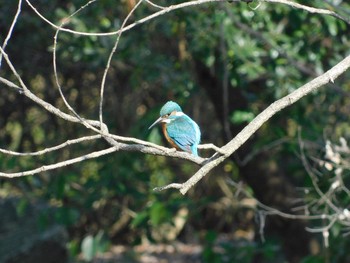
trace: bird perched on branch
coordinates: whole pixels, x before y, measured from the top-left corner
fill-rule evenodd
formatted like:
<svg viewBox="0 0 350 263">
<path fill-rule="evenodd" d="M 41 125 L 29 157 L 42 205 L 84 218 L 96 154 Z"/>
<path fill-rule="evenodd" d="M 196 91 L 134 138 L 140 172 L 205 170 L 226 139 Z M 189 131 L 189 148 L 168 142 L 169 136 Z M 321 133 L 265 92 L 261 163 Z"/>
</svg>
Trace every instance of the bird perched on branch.
<svg viewBox="0 0 350 263">
<path fill-rule="evenodd" d="M 197 147 L 200 142 L 200 138 L 201 134 L 199 127 L 192 119 L 183 112 L 180 106 L 176 103 L 172 101 L 169 101 L 165 104 L 164 104 L 160 111 L 160 117 L 148 128 L 150 129 L 156 125 L 156 124 L 161 123 L 163 133 L 167 141 L 174 147 L 178 150 L 185 151 L 194 155 L 198 157 Z"/>
</svg>

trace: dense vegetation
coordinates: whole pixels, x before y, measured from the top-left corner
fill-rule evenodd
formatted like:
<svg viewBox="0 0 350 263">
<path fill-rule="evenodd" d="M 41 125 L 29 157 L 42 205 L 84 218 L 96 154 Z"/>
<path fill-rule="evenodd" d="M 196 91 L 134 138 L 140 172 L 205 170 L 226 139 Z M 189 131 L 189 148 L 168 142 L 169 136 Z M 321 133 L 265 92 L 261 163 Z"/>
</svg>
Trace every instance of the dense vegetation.
<svg viewBox="0 0 350 263">
<path fill-rule="evenodd" d="M 177 241 L 203 244 L 202 262 L 281 262 L 285 259 L 291 262 L 346 262 L 350 260 L 347 250 L 349 242 L 345 235 L 349 229 L 337 222 L 330 228 L 329 246 L 324 246 L 324 234 L 306 232 L 306 227 L 313 229 L 327 225 L 323 220 L 297 220 L 268 214 L 256 201 L 289 214 L 326 214 L 331 212 L 315 187 L 315 181 L 324 193 L 328 192 L 336 174 L 335 169 L 319 165 L 325 158 L 327 140 L 336 145 L 340 138 L 350 139 L 349 110 L 350 75 L 348 71 L 335 82 L 304 98 L 271 119 L 230 159 L 216 169 L 184 196 L 174 190 L 155 192 L 152 188 L 172 182 L 183 182 L 196 172 L 197 166 L 186 161 L 132 152 L 118 152 L 63 168 L 17 179 L 0 179 L 0 197 L 18 196 L 21 203 L 43 201 L 55 207 L 56 221 L 68 227 L 70 256 L 75 259 L 81 252 L 88 258 L 117 244 L 134 246 L 146 240 L 156 243 Z M 232 139 L 243 127 L 270 104 L 326 71 L 350 53 L 350 26 L 343 21 L 327 15 L 314 14 L 282 4 L 252 2 L 242 3 L 217 2 L 188 7 L 167 13 L 122 34 L 106 80 L 103 118 L 111 133 L 166 145 L 159 129 L 148 130 L 148 126 L 158 117 L 160 107 L 168 100 L 176 100 L 201 127 L 203 143 L 213 143 L 220 146 Z M 56 48 L 58 76 L 64 94 L 71 106 L 85 118 L 98 120 L 101 81 L 110 52 L 118 36 L 83 36 L 60 31 Z M 1 148 L 22 152 L 35 151 L 89 134 L 83 126 L 57 118 L 24 96 L 1 83 L 1 103 L 0 134 Z M 52 60 L 55 29 L 38 17 L 27 4 L 23 3 L 22 10 L 6 50 L 12 62 L 31 91 L 63 111 L 68 111 L 58 91 L 53 72 Z M 118 1 L 105 0 L 92 3 L 70 19 L 67 28 L 84 32 L 109 32 L 117 30 L 136 2 L 132 0 Z M 109 144 L 101 138 L 35 157 L 22 157 L 0 154 L 1 172 L 27 170 L 105 148 Z M 56 1 L 35 1 L 35 7 L 49 20 L 58 25 L 86 1 Z M 6 1 L 0 7 L 0 42 L 4 41 L 17 8 L 17 1 Z M 345 1 L 297 1 L 314 7 L 333 10 L 345 17 L 350 17 L 350 4 Z M 130 18 L 128 24 L 155 12 L 156 8 L 144 2 Z M 349 195 L 345 190 L 329 196 L 340 209 L 349 208 Z M 0 76 L 16 82 L 6 62 L 2 60 Z M 346 169 L 342 173 L 343 186 L 350 185 Z M 95 248 L 92 254 L 88 240 L 94 240 Z M 200 155 L 207 157 L 212 151 L 201 150 Z M 168 5 L 168 1 L 158 0 L 157 5 Z M 219 242 L 224 235 L 229 241 Z"/>
</svg>

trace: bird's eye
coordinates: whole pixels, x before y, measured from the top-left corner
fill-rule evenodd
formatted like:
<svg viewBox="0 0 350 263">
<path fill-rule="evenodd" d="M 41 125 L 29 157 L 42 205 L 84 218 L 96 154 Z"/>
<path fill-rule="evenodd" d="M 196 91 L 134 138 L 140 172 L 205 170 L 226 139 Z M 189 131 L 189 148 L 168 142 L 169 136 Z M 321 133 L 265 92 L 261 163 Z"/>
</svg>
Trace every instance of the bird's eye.
<svg viewBox="0 0 350 263">
<path fill-rule="evenodd" d="M 169 117 L 170 115 L 171 114 L 166 114 L 165 117 Z"/>
</svg>

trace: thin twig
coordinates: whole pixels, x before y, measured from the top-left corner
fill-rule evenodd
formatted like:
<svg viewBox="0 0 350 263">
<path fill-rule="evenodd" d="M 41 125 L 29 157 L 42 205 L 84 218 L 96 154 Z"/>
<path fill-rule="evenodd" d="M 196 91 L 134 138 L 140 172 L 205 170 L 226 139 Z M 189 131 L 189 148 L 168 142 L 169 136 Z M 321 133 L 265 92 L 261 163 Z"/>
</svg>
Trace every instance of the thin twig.
<svg viewBox="0 0 350 263">
<path fill-rule="evenodd" d="M 108 73 L 113 56 L 116 51 L 124 28 L 127 22 L 131 16 L 140 5 L 143 1 L 144 0 L 139 0 L 126 17 L 123 22 L 121 26 L 118 34 L 117 39 L 109 55 L 108 59 L 104 72 L 100 88 L 100 94 L 99 113 L 99 118 L 101 125 L 101 129 L 102 131 L 103 117 L 103 107 L 104 91 L 106 78 Z"/>
<path fill-rule="evenodd" d="M 314 13 L 319 14 L 332 16 L 336 18 L 341 20 L 349 25 L 350 25 L 350 20 L 336 13 L 336 12 L 325 9 L 323 9 L 311 7 L 297 3 L 292 1 L 286 0 L 261 0 L 259 1 L 270 3 L 276 3 L 288 5 L 295 8 L 304 10 L 310 13 Z"/>
<path fill-rule="evenodd" d="M 13 88 L 21 94 L 23 93 L 23 89 L 12 82 L 2 77 L 0 77 L 0 82 L 1 82 L 7 86 Z"/>
<path fill-rule="evenodd" d="M 0 52 L 10 68 L 10 69 L 18 81 L 20 85 L 20 87 L 14 83 L 10 81 L 3 78 L 0 79 L 0 81 L 8 86 L 13 88 L 16 87 L 21 90 L 22 90 L 23 94 L 34 102 L 41 106 L 48 111 L 61 118 L 68 121 L 73 122 L 79 122 L 81 121 L 77 118 L 68 114 L 63 112 L 49 103 L 38 97 L 30 91 L 15 68 L 8 56 L 6 52 L 0 46 Z M 99 127 L 99 122 L 97 121 L 89 120 L 88 122 L 89 124 L 94 126 Z"/>
<path fill-rule="evenodd" d="M 312 171 L 307 161 L 304 151 L 304 147 L 303 140 L 302 142 L 300 135 L 300 131 L 298 135 L 299 137 L 299 142 L 301 157 L 302 162 L 311 179 L 313 186 L 317 193 L 320 197 L 319 203 L 323 203 L 323 199 L 327 204 L 333 210 L 337 213 L 339 213 L 341 212 L 337 206 L 333 204 L 331 200 L 327 197 L 327 195 L 323 193 L 321 189 L 319 188 L 317 183 L 316 181 L 316 177 Z"/>
<path fill-rule="evenodd" d="M 145 2 L 146 2 L 150 5 L 157 8 L 161 9 L 165 9 L 166 7 L 158 5 L 149 0 L 145 0 Z"/>
<path fill-rule="evenodd" d="M 57 47 L 57 43 L 58 35 L 60 31 L 67 22 L 74 16 L 91 4 L 97 0 L 91 0 L 86 4 L 82 6 L 70 15 L 62 20 L 62 22 L 56 31 L 54 38 L 53 53 L 53 64 L 54 76 L 57 87 L 60 95 L 64 103 L 69 110 L 71 112 L 79 119 L 81 123 L 85 123 L 85 125 L 90 125 L 84 121 L 82 117 L 77 113 L 69 103 L 66 98 L 63 92 L 58 78 L 57 67 L 56 57 L 57 53 L 56 54 Z"/>
<path fill-rule="evenodd" d="M 37 174 L 45 171 L 49 171 L 52 170 L 71 165 L 75 163 L 77 163 L 90 159 L 97 158 L 104 155 L 109 154 L 118 150 L 118 146 L 114 146 L 100 151 L 97 151 L 71 159 L 60 162 L 54 163 L 56 164 L 45 165 L 35 169 L 26 171 L 11 173 L 6 173 L 0 172 L 0 176 L 10 178 L 20 177 Z"/>
<path fill-rule="evenodd" d="M 82 142 L 89 141 L 101 138 L 103 137 L 100 135 L 91 135 L 93 136 L 88 136 L 82 137 L 75 139 L 68 140 L 65 142 L 61 144 L 51 147 L 45 148 L 45 149 L 33 152 L 20 152 L 12 151 L 0 148 L 0 152 L 4 153 L 5 154 L 17 156 L 37 156 L 42 155 L 46 153 L 58 150 L 68 146 Z"/>
<path fill-rule="evenodd" d="M 12 33 L 14 29 L 14 27 L 18 20 L 19 16 L 21 12 L 22 0 L 19 0 L 18 3 L 17 10 L 7 35 L 2 46 L 2 49 L 5 50 L 8 42 L 10 39 L 12 35 Z M 2 53 L 0 53 L 0 67 L 1 69 L 2 61 Z"/>
<path fill-rule="evenodd" d="M 277 215 L 285 218 L 303 220 L 319 220 L 324 219 L 331 220 L 338 215 L 336 214 L 320 214 L 314 215 L 292 214 L 280 211 L 278 209 L 270 207 L 264 204 L 258 200 L 254 198 L 253 194 L 246 190 L 242 188 L 239 184 L 235 182 L 231 179 L 230 178 L 227 182 L 237 188 L 242 193 L 247 197 L 252 198 L 256 201 L 258 207 L 264 210 L 262 212 L 266 215 Z"/>
<path fill-rule="evenodd" d="M 306 230 L 312 233 L 318 233 L 330 230 L 330 229 L 337 221 L 338 217 L 336 216 L 335 216 L 330 220 L 329 224 L 323 227 L 316 228 L 312 228 L 306 227 Z"/>
</svg>

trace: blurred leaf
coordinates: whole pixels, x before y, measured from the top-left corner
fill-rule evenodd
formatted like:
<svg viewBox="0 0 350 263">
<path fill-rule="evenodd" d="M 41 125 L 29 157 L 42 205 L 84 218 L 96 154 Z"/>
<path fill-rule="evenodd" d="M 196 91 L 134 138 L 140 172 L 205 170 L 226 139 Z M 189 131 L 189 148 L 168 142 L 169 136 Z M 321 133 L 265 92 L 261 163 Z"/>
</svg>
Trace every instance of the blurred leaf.
<svg viewBox="0 0 350 263">
<path fill-rule="evenodd" d="M 92 261 L 96 254 L 100 252 L 102 253 L 106 251 L 108 251 L 107 250 L 109 246 L 109 241 L 105 238 L 104 233 L 103 231 L 99 231 L 96 236 L 89 235 L 84 238 L 81 245 L 81 249 L 84 260 L 88 261 Z"/>
<path fill-rule="evenodd" d="M 325 259 L 321 256 L 317 255 L 317 256 L 310 255 L 312 256 L 308 256 L 304 258 L 301 262 L 302 263 L 323 263 L 326 261 L 324 261 Z"/>
<path fill-rule="evenodd" d="M 16 212 L 19 217 L 21 217 L 25 215 L 26 210 L 28 206 L 28 201 L 25 199 L 20 199 L 16 206 Z"/>
<path fill-rule="evenodd" d="M 81 249 L 84 260 L 88 261 L 92 261 L 97 251 L 96 248 L 96 246 L 94 238 L 92 235 L 87 235 L 83 240 L 81 245 Z"/>
<path fill-rule="evenodd" d="M 100 230 L 95 237 L 94 240 L 96 247 L 96 252 L 100 252 L 102 253 L 107 251 L 110 245 L 110 243 L 106 237 L 104 231 Z"/>
<path fill-rule="evenodd" d="M 80 248 L 79 243 L 81 243 L 76 240 L 71 240 L 68 244 L 68 249 L 71 256 L 74 257 L 78 256 L 79 252 L 80 252 Z"/>
<path fill-rule="evenodd" d="M 214 243 L 217 237 L 217 233 L 214 231 L 208 231 L 205 236 L 205 238 L 206 244 L 202 253 L 203 261 L 207 263 L 218 263 L 222 262 L 221 259 L 221 255 L 215 252 L 214 249 Z"/>
<path fill-rule="evenodd" d="M 147 221 L 148 217 L 148 213 L 145 211 L 142 212 L 137 214 L 135 218 L 131 221 L 131 226 L 134 227 L 134 228 L 139 226 L 143 224 Z"/>
<path fill-rule="evenodd" d="M 153 226 L 157 226 L 164 222 L 168 219 L 170 219 L 170 215 L 164 204 L 161 202 L 155 202 L 150 208 L 150 219 L 151 223 Z"/>
<path fill-rule="evenodd" d="M 231 118 L 231 122 L 235 124 L 240 124 L 245 122 L 249 122 L 254 119 L 255 115 L 251 112 L 243 111 L 236 110 L 232 115 Z"/>
<path fill-rule="evenodd" d="M 66 207 L 58 207 L 55 212 L 55 217 L 57 221 L 58 222 L 65 225 L 66 226 L 70 226 L 74 225 L 77 221 L 79 217 L 79 212 L 76 210 L 72 208 Z"/>
</svg>

